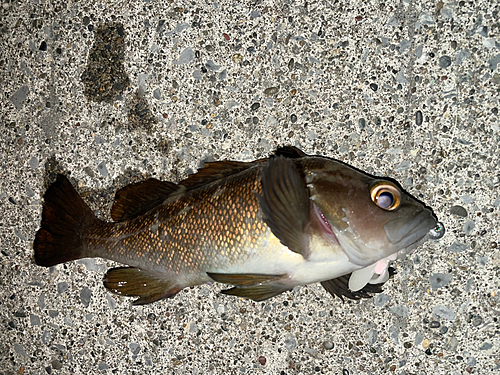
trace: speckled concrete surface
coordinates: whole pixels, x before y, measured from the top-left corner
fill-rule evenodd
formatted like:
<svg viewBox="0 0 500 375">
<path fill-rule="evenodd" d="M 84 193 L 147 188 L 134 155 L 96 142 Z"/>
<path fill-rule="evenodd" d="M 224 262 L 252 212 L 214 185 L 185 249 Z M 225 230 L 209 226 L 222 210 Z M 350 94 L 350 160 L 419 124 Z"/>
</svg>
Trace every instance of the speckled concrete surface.
<svg viewBox="0 0 500 375">
<path fill-rule="evenodd" d="M 500 372 L 499 239 L 499 176 L 500 6 L 494 1 L 408 1 L 216 2 L 162 1 L 50 2 L 42 0 L 12 2 L 4 0 L 0 12 L 0 108 L 2 177 L 0 181 L 1 313 L 0 374 L 68 374 L 72 373 L 157 374 L 315 374 L 491 374 Z M 132 307 L 129 300 L 108 294 L 100 281 L 111 263 L 99 259 L 74 262 L 48 269 L 32 264 L 32 242 L 40 220 L 42 195 L 47 183 L 47 171 L 65 171 L 99 216 L 108 218 L 115 190 L 130 182 L 152 176 L 177 182 L 198 169 L 203 161 L 225 159 L 249 160 L 266 156 L 279 144 L 297 145 L 307 152 L 338 158 L 368 172 L 395 177 L 410 192 L 431 206 L 449 230 L 443 239 L 425 244 L 412 257 L 396 262 L 397 274 L 377 298 L 357 302 L 334 300 L 318 285 L 303 286 L 261 304 L 217 294 L 220 285 L 191 288 L 171 299 L 143 307 Z"/>
</svg>

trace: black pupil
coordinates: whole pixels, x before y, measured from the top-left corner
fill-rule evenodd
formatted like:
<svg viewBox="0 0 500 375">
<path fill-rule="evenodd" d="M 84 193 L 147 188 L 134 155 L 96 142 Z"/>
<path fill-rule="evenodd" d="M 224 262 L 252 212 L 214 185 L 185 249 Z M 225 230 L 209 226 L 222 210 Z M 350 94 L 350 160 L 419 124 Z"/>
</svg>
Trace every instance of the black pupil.
<svg viewBox="0 0 500 375">
<path fill-rule="evenodd" d="M 394 197 L 393 197 L 392 193 L 388 192 L 383 192 L 378 196 L 377 201 L 378 205 L 382 208 L 387 209 L 391 207 L 394 201 Z"/>
</svg>

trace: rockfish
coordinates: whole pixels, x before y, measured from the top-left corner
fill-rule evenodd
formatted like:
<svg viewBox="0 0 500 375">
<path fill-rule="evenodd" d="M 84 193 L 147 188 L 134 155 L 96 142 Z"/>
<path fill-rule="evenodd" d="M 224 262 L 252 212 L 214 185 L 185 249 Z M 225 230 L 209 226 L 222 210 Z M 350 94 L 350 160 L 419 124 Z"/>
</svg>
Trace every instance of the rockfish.
<svg viewBox="0 0 500 375">
<path fill-rule="evenodd" d="M 270 158 L 250 162 L 224 161 L 208 163 L 205 167 L 178 184 L 151 179 L 127 186 L 117 192 L 111 212 L 113 223 L 99 220 L 62 174 L 45 192 L 41 226 L 34 240 L 34 257 L 36 264 L 46 267 L 86 257 L 99 257 L 119 262 L 128 266 L 109 269 L 104 278 L 104 287 L 116 294 L 138 297 L 133 303 L 138 306 L 174 296 L 184 288 L 214 281 L 234 285 L 221 293 L 262 301 L 298 286 L 320 282 L 330 294 L 356 299 L 381 291 L 380 287 L 390 276 L 389 262 L 412 250 L 429 238 L 438 239 L 444 234 L 444 227 L 438 223 L 431 210 L 410 196 L 394 181 L 369 175 L 343 163 L 326 157 L 309 156 L 293 146 L 278 149 Z"/>
</svg>

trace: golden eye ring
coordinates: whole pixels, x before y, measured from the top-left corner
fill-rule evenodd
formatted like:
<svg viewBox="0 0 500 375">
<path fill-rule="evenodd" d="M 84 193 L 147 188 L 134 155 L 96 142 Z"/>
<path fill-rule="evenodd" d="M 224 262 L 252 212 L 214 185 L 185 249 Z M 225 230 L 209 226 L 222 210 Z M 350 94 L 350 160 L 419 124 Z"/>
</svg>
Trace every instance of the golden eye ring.
<svg viewBox="0 0 500 375">
<path fill-rule="evenodd" d="M 395 210 L 400 206 L 401 202 L 401 193 L 399 189 L 392 183 L 385 181 L 380 181 L 373 184 L 370 188 L 370 193 L 372 201 L 380 208 L 387 211 L 391 211 Z"/>
</svg>

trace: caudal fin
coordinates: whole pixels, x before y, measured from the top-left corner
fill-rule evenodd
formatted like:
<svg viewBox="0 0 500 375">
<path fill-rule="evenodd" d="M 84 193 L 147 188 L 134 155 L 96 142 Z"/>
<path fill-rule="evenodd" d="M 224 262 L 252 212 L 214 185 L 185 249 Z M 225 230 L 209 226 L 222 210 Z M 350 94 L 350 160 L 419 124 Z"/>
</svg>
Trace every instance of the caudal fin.
<svg viewBox="0 0 500 375">
<path fill-rule="evenodd" d="M 89 256 L 85 251 L 83 236 L 89 225 L 95 224 L 98 220 L 88 206 L 79 195 L 66 177 L 62 175 L 58 175 L 56 180 L 47 190 L 44 197 L 41 226 L 35 237 L 34 244 L 34 256 L 36 264 L 47 267 Z"/>
</svg>

